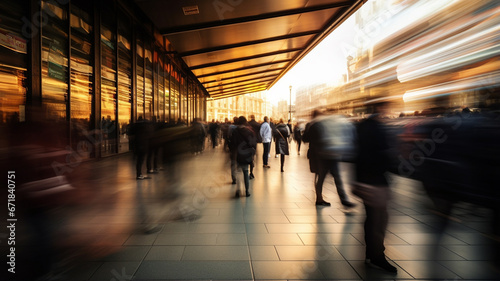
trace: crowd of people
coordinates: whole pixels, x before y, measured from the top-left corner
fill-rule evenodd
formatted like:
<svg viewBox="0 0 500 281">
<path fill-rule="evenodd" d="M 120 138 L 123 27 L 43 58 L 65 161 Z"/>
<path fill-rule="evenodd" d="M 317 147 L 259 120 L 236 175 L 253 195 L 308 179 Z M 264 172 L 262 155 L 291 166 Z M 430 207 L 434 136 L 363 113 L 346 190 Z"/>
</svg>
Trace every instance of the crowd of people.
<svg viewBox="0 0 500 281">
<path fill-rule="evenodd" d="M 290 142 L 295 139 L 297 146 L 297 154 L 300 154 L 302 142 L 308 143 L 307 157 L 309 161 L 310 171 L 315 174 L 314 188 L 316 195 L 315 205 L 319 207 L 332 206 L 323 198 L 323 185 L 327 175 L 332 174 L 340 201 L 346 210 L 355 206 L 345 189 L 339 170 L 339 163 L 345 161 L 356 163 L 356 188 L 359 189 L 358 196 L 362 198 L 366 212 L 365 233 L 367 263 L 390 272 L 397 272 L 396 268 L 386 260 L 384 252 L 384 238 L 388 221 L 387 202 L 379 199 L 376 203 L 366 194 L 366 188 L 380 190 L 375 193 L 388 189 L 388 183 L 385 177 L 386 172 L 390 169 L 389 164 L 392 160 L 387 145 L 389 136 L 385 134 L 382 122 L 380 122 L 381 107 L 376 107 L 376 113 L 356 126 L 341 115 L 325 114 L 314 110 L 312 120 L 306 124 L 292 124 L 281 119 L 277 123 L 265 115 L 262 123 L 256 121 L 252 114 L 248 120 L 245 116 L 234 117 L 231 123 L 227 119 L 222 124 L 213 120 L 207 124 L 195 119 L 191 126 L 160 127 L 148 122 L 138 121 L 131 131 L 137 154 L 137 180 L 147 179 L 142 173 L 142 166 L 145 158 L 148 173 L 157 173 L 157 165 L 156 158 L 160 147 L 163 161 L 168 161 L 181 151 L 189 151 L 195 154 L 203 153 L 207 146 L 214 149 L 220 145 L 228 152 L 231 171 L 232 184 L 237 186 L 233 197 L 250 197 L 250 180 L 256 178 L 254 174 L 257 146 L 262 144 L 262 166 L 264 170 L 270 169 L 271 146 L 274 141 L 274 157 L 280 158 L 280 171 L 284 173 L 286 156 L 290 154 Z M 244 176 L 237 176 L 240 172 Z"/>
<path fill-rule="evenodd" d="M 355 173 L 354 180 L 351 184 L 353 194 L 360 198 L 363 203 L 366 215 L 365 225 L 366 264 L 394 273 L 398 270 L 386 260 L 385 254 L 384 239 L 389 217 L 387 207 L 390 197 L 388 173 L 410 176 L 406 172 L 413 172 L 412 176 L 420 180 L 429 187 L 429 194 L 436 197 L 443 188 L 430 185 L 437 183 L 450 183 L 451 175 L 443 179 L 442 172 L 439 176 L 433 172 L 443 170 L 432 159 L 452 151 L 454 156 L 460 155 L 471 158 L 471 153 L 462 152 L 472 149 L 481 150 L 481 145 L 466 147 L 472 142 L 465 142 L 464 135 L 471 139 L 468 129 L 474 129 L 473 140 L 477 142 L 483 142 L 489 152 L 497 152 L 495 141 L 484 142 L 492 131 L 482 130 L 474 122 L 477 118 L 463 118 L 471 112 L 465 111 L 460 115 L 454 115 L 433 126 L 407 126 L 394 133 L 396 126 L 387 121 L 395 118 L 387 118 L 388 106 L 385 102 L 372 105 L 372 115 L 362 120 L 352 121 L 341 115 L 314 111 L 310 122 L 292 124 L 281 119 L 277 122 L 266 116 L 259 123 L 252 114 L 247 121 L 245 116 L 234 117 L 232 121 L 203 123 L 199 120 L 195 120 L 190 128 L 184 126 L 183 132 L 177 135 L 181 138 L 191 138 L 191 142 L 177 141 L 178 145 L 191 144 L 189 148 L 182 149 L 176 146 L 167 153 L 163 152 L 164 160 L 181 151 L 190 151 L 195 154 L 202 153 L 207 146 L 213 149 L 221 144 L 228 153 L 231 170 L 232 185 L 236 185 L 235 197 L 250 196 L 250 180 L 255 178 L 254 171 L 257 157 L 261 157 L 263 170 L 271 169 L 269 158 L 280 158 L 280 171 L 284 173 L 286 156 L 291 154 L 290 143 L 295 139 L 297 150 L 299 156 L 302 142 L 308 143 L 307 157 L 309 161 L 310 172 L 315 174 L 314 188 L 316 196 L 315 205 L 319 207 L 327 207 L 332 205 L 323 198 L 323 184 L 328 174 L 332 175 L 341 204 L 347 211 L 356 205 L 345 190 L 339 167 L 340 162 L 350 162 L 355 164 Z M 147 158 L 147 172 L 156 173 L 155 157 L 159 147 L 172 147 L 172 137 L 168 140 L 158 137 L 158 133 L 153 133 L 156 144 L 149 147 L 137 146 L 137 151 L 143 155 L 137 157 L 137 179 L 143 179 L 141 169 L 142 161 Z M 410 127 L 413 131 L 413 135 L 429 134 L 421 146 L 414 147 L 407 160 L 401 158 L 405 151 L 395 149 L 394 145 L 402 142 L 395 135 L 403 136 L 402 130 L 408 132 Z M 485 160 L 475 153 L 471 163 L 482 163 L 481 176 L 471 180 L 477 183 L 485 182 L 481 188 L 491 193 L 489 174 L 484 175 L 498 167 L 496 158 L 490 157 Z M 424 161 L 414 157 L 417 148 L 432 154 L 426 157 L 428 163 L 410 166 L 416 161 Z M 447 128 L 442 122 L 446 122 L 450 129 L 437 136 L 438 129 Z M 149 125 L 149 133 L 166 130 Z M 459 154 L 455 153 L 457 147 L 466 148 Z M 261 146 L 262 155 L 257 155 L 257 146 Z M 443 142 L 438 153 L 433 148 Z M 498 196 L 490 196 L 494 206 Z M 459 116 L 460 120 L 453 122 L 452 118 Z M 428 144 L 429 140 L 436 141 L 432 145 Z M 499 140 L 497 132 L 493 140 Z M 458 163 L 462 165 L 470 163 Z"/>
</svg>

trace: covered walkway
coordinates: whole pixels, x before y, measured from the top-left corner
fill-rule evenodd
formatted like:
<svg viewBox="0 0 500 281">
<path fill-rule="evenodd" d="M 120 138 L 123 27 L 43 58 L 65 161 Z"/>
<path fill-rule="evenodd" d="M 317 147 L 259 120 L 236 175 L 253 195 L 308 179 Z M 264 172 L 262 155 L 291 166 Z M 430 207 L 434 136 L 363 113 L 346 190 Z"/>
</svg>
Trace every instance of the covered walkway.
<svg viewBox="0 0 500 281">
<path fill-rule="evenodd" d="M 87 206 L 73 213 L 70 219 L 62 220 L 59 230 L 66 232 L 63 240 L 66 247 L 74 248 L 77 256 L 64 280 L 283 280 L 305 279 L 342 280 L 498 280 L 500 270 L 493 265 L 489 249 L 491 244 L 488 234 L 489 211 L 469 205 L 459 205 L 439 244 L 434 243 L 437 218 L 429 209 L 430 203 L 416 182 L 396 177 L 393 183 L 394 199 L 390 206 L 390 220 L 386 241 L 386 254 L 398 268 L 397 275 L 366 267 L 364 261 L 363 205 L 359 204 L 349 213 L 341 207 L 331 176 L 325 182 L 325 197 L 332 202 L 332 207 L 315 207 L 314 202 L 313 175 L 308 171 L 307 145 L 302 147 L 302 152 L 299 156 L 293 143 L 292 153 L 286 160 L 284 174 L 279 171 L 279 161 L 271 150 L 270 169 L 263 169 L 261 160 L 262 146 L 259 147 L 254 180 L 251 180 L 251 198 L 233 198 L 235 187 L 231 182 L 227 155 L 219 145 L 216 149 L 207 148 L 202 155 L 191 156 L 180 164 L 183 183 L 176 191 L 166 185 L 165 171 L 152 175 L 150 180 L 136 181 L 132 155 L 124 155 L 105 159 L 76 167 L 75 171 L 82 175 L 87 174 L 85 188 L 93 190 L 93 195 Z M 350 164 L 344 164 L 341 169 L 346 183 L 350 175 Z"/>
</svg>

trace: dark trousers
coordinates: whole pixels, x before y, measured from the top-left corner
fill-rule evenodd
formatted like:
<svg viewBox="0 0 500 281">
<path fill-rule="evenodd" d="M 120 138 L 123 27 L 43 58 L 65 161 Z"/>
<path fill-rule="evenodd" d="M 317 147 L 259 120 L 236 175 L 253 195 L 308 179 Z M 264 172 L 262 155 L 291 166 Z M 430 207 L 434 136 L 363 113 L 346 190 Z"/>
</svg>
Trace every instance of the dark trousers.
<svg viewBox="0 0 500 281">
<path fill-rule="evenodd" d="M 341 201 L 344 202 L 348 201 L 347 195 L 344 189 L 342 180 L 341 179 L 339 171 L 339 166 L 337 160 L 329 160 L 321 159 L 319 166 L 319 171 L 317 175 L 317 179 L 315 187 L 316 191 L 316 197 L 317 202 L 323 201 L 322 194 L 323 184 L 327 174 L 330 172 L 334 179 L 335 184 L 337 189 L 337 192 Z"/>
<path fill-rule="evenodd" d="M 158 147 L 154 147 L 149 149 L 146 162 L 147 170 L 148 171 L 153 170 L 157 170 L 158 168 L 158 155 L 159 149 Z"/>
<path fill-rule="evenodd" d="M 384 244 L 385 234 L 388 223 L 388 214 L 386 206 L 380 207 L 372 207 L 364 204 L 366 213 L 366 219 L 364 225 L 365 238 L 366 250 L 366 258 L 373 260 L 385 259 L 385 255 L 384 253 L 385 249 Z"/>
<path fill-rule="evenodd" d="M 146 152 L 142 151 L 139 151 L 136 156 L 137 157 L 136 168 L 137 176 L 138 178 L 141 174 L 142 176 L 142 167 L 144 160 L 146 156 Z"/>
<path fill-rule="evenodd" d="M 271 143 L 263 143 L 263 149 L 264 147 L 263 156 L 263 165 L 268 165 L 269 154 L 270 152 Z"/>
<path fill-rule="evenodd" d="M 247 194 L 249 191 L 249 164 L 240 164 L 238 163 L 239 168 L 242 170 L 243 176 L 243 180 L 245 191 Z M 240 184 L 238 182 L 238 189 Z"/>
<path fill-rule="evenodd" d="M 214 149 L 217 145 L 217 135 L 215 134 L 211 134 L 212 145 Z"/>
</svg>

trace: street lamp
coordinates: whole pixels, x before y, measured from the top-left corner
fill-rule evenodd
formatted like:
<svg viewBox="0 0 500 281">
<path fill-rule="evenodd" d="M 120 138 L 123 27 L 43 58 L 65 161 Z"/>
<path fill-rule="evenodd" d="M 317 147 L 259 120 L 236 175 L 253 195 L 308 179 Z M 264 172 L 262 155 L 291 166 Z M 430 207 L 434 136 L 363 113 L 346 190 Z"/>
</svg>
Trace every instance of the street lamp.
<svg viewBox="0 0 500 281">
<path fill-rule="evenodd" d="M 290 103 L 289 107 L 290 107 L 289 113 L 290 117 L 289 118 L 290 122 L 292 122 L 292 85 L 289 86 L 290 94 Z"/>
</svg>

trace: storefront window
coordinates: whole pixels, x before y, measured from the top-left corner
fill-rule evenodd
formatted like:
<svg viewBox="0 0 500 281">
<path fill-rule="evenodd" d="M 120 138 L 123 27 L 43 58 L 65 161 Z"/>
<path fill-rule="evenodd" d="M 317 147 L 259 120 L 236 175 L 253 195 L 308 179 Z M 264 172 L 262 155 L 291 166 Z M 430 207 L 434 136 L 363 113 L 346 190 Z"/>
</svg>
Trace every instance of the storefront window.
<svg viewBox="0 0 500 281">
<path fill-rule="evenodd" d="M 155 69 L 157 72 L 157 89 L 158 89 L 156 97 L 158 98 L 158 112 L 159 116 L 158 120 L 162 122 L 166 121 L 165 120 L 165 98 L 164 79 L 165 75 L 164 68 L 164 61 L 162 56 L 160 52 L 158 52 L 158 63 L 156 67 L 155 65 Z"/>
<path fill-rule="evenodd" d="M 180 84 L 179 80 L 180 80 L 179 74 L 175 68 L 171 71 L 171 114 L 172 122 L 176 123 L 179 122 L 180 117 L 179 114 L 179 88 Z"/>
<path fill-rule="evenodd" d="M 71 145 L 73 149 L 78 150 L 80 157 L 89 158 L 93 148 L 93 144 L 89 143 L 88 136 L 91 130 L 92 114 L 92 106 L 94 97 L 92 81 L 93 81 L 93 66 L 92 62 L 93 46 L 93 26 L 90 24 L 93 22 L 89 13 L 92 7 L 88 2 L 80 1 L 72 1 L 70 18 L 71 32 L 71 44 L 70 75 L 70 117 Z"/>
<path fill-rule="evenodd" d="M 171 102 L 170 97 L 171 89 L 170 91 L 171 83 L 171 78 L 170 74 L 171 70 L 171 64 L 166 61 L 164 65 L 164 69 L 165 73 L 164 77 L 165 85 L 165 89 L 164 87 L 165 93 L 165 122 L 170 122 L 171 118 Z"/>
<path fill-rule="evenodd" d="M 152 54 L 150 41 L 147 40 L 144 48 L 145 52 L 145 86 L 144 101 L 145 115 L 145 119 L 151 121 L 154 113 L 153 95 L 153 54 Z"/>
<path fill-rule="evenodd" d="M 131 29 L 130 20 L 123 15 L 120 14 L 118 24 L 118 115 L 119 133 L 118 152 L 125 152 L 130 150 L 130 145 L 127 132 L 131 122 L 132 98 L 132 68 Z"/>
<path fill-rule="evenodd" d="M 116 71 L 117 67 L 116 56 L 116 29 L 115 20 L 111 9 L 104 9 L 102 13 L 106 15 L 103 19 L 101 27 L 101 85 L 101 130 L 102 136 L 101 151 L 102 155 L 116 153 L 117 143 L 116 144 L 117 132 L 117 122 L 116 118 L 117 106 L 117 101 L 116 97 L 117 91 L 117 78 Z"/>
<path fill-rule="evenodd" d="M 136 119 L 144 119 L 144 62 L 144 56 L 143 41 L 139 38 L 138 38 L 136 44 L 137 53 L 136 62 L 136 76 L 137 110 L 137 114 Z M 141 32 L 137 30 L 139 37 L 140 37 Z"/>
<path fill-rule="evenodd" d="M 66 122 L 67 113 L 68 91 L 68 27 L 68 20 L 67 5 L 61 5 L 53 1 L 41 1 L 42 11 L 42 17 L 46 19 L 46 23 L 42 28 L 42 97 L 43 111 L 46 117 L 56 122 Z"/>
<path fill-rule="evenodd" d="M 2 127 L 9 123 L 16 123 L 26 121 L 25 111 L 26 99 L 27 42 L 27 41 L 22 35 L 21 24 L 20 20 L 25 12 L 21 1 L 4 1 L 0 3 L 0 12 L 2 15 L 0 22 L 0 36 L 9 40 L 0 40 L 0 114 L 0 126 Z"/>
</svg>

